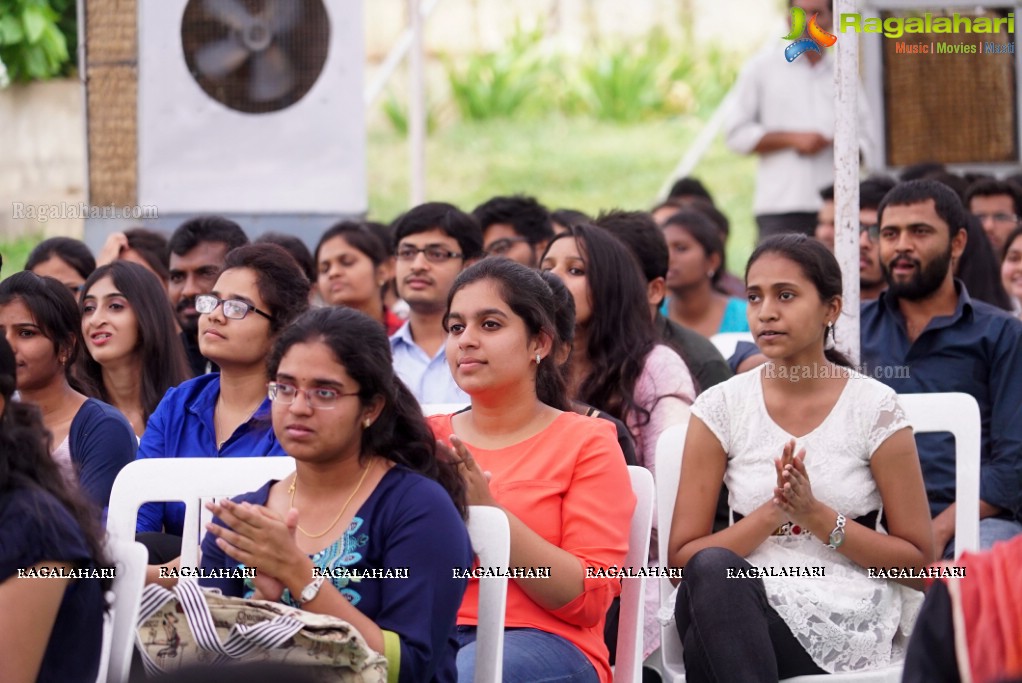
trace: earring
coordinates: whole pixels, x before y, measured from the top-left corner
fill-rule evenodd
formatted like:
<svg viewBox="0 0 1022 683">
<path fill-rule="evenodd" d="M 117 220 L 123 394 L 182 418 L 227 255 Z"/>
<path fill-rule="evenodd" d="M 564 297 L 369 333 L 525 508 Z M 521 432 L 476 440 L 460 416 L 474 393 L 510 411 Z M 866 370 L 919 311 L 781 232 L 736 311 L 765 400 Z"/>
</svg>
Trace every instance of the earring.
<svg viewBox="0 0 1022 683">
<path fill-rule="evenodd" d="M 537 366 L 540 365 L 542 359 L 541 354 L 537 351 L 535 359 Z"/>
<path fill-rule="evenodd" d="M 713 278 L 715 274 L 715 270 L 711 270 L 707 272 L 707 276 L 711 279 Z"/>
<path fill-rule="evenodd" d="M 371 426 L 372 422 L 373 421 L 369 418 L 365 418 L 363 422 L 363 427 L 367 429 Z"/>
<path fill-rule="evenodd" d="M 828 334 L 833 338 L 834 332 L 834 324 L 832 321 L 827 323 L 825 334 L 825 340 Z"/>
</svg>

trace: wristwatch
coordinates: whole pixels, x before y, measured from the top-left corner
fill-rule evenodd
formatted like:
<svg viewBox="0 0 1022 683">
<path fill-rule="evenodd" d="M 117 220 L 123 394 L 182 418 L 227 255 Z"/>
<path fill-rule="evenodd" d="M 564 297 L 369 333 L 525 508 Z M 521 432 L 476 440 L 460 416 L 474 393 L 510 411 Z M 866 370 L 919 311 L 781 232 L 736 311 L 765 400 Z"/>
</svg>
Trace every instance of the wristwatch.
<svg viewBox="0 0 1022 683">
<path fill-rule="evenodd" d="M 301 608 L 307 603 L 313 600 L 317 596 L 320 589 L 325 580 L 325 576 L 322 575 L 315 578 L 302 590 L 300 595 L 297 600 L 295 600 L 297 607 Z"/>
<path fill-rule="evenodd" d="M 827 546 L 832 549 L 837 549 L 844 543 L 845 537 L 845 529 L 846 519 L 840 512 L 837 516 L 836 525 L 834 529 L 829 534 Z"/>
</svg>

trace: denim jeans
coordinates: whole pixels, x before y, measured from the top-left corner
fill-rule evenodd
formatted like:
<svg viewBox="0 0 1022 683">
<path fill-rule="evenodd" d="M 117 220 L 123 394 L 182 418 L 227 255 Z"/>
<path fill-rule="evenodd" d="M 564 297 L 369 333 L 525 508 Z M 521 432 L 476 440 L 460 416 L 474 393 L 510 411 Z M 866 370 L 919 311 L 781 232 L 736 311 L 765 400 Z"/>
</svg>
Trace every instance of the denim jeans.
<svg viewBox="0 0 1022 683">
<path fill-rule="evenodd" d="M 998 541 L 1009 540 L 1022 532 L 1022 524 L 1014 520 L 1001 518 L 989 517 L 980 520 L 980 550 L 988 550 Z M 944 551 L 943 559 L 953 559 L 955 548 L 953 537 Z"/>
<path fill-rule="evenodd" d="M 598 683 L 599 678 L 591 662 L 577 647 L 564 638 L 541 630 L 528 628 L 508 628 L 504 633 L 503 683 Z M 476 627 L 459 625 L 457 635 L 460 647 L 457 657 L 458 683 L 470 683 L 474 680 Z"/>
<path fill-rule="evenodd" d="M 776 683 L 781 679 L 802 675 L 826 673 L 816 665 L 775 610 L 769 605 L 763 581 L 759 578 L 727 579 L 727 568 L 751 569 L 751 565 L 732 551 L 722 548 L 707 548 L 696 553 L 685 566 L 685 576 L 680 586 L 675 608 L 676 623 L 684 649 L 683 653 L 687 683 Z"/>
</svg>

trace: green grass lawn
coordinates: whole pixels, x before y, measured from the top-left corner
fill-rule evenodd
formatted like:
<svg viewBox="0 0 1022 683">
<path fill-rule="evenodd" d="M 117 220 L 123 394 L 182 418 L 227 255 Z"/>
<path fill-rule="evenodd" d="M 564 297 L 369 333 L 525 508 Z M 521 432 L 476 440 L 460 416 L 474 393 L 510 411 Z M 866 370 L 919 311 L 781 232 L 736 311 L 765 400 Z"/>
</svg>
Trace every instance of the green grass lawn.
<svg viewBox="0 0 1022 683">
<path fill-rule="evenodd" d="M 492 196 L 519 192 L 533 195 L 550 208 L 574 208 L 593 214 L 604 209 L 650 209 L 658 188 L 699 131 L 700 121 L 689 116 L 625 124 L 596 121 L 590 118 L 553 116 L 542 118 L 522 118 L 476 122 L 455 121 L 438 126 L 427 143 L 427 198 L 449 202 L 468 210 Z M 755 243 L 755 229 L 751 213 L 754 178 L 754 160 L 729 153 L 718 140 L 693 174 L 702 179 L 732 222 L 728 259 L 731 271 L 740 272 Z M 387 222 L 408 208 L 409 156 L 407 140 L 379 118 L 370 127 L 368 142 L 368 178 L 370 190 L 370 218 Z M 39 237 L 0 243 L 6 276 L 22 268 L 28 253 Z"/>
</svg>

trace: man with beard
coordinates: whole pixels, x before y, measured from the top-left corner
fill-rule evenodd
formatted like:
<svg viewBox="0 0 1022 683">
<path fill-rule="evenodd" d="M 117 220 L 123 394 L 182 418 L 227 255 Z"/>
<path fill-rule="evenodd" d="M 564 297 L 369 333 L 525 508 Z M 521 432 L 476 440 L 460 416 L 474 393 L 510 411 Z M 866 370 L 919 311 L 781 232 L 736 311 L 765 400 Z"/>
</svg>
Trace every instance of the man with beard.
<svg viewBox="0 0 1022 683">
<path fill-rule="evenodd" d="M 865 371 L 900 393 L 963 392 L 972 395 L 979 405 L 982 423 L 980 505 L 980 540 L 983 550 L 1022 531 L 1022 323 L 1000 309 L 970 298 L 965 286 L 953 276 L 951 263 L 961 256 L 966 242 L 966 212 L 956 193 L 940 183 L 928 179 L 899 183 L 885 196 L 879 208 L 879 253 L 888 287 L 877 300 L 863 304 L 861 321 L 862 357 Z M 955 498 L 955 448 L 951 434 L 918 434 L 916 441 L 931 508 L 937 556 L 953 557 Z"/>
<path fill-rule="evenodd" d="M 409 305 L 409 319 L 390 338 L 395 372 L 421 404 L 434 403 L 459 403 L 467 405 L 470 399 L 455 383 L 446 359 L 445 350 L 446 333 L 443 323 L 449 293 L 458 274 L 482 254 L 483 234 L 476 219 L 451 204 L 432 202 L 414 207 L 395 221 L 392 227 L 396 261 L 395 274 L 398 295 Z"/>
<path fill-rule="evenodd" d="M 213 370 L 212 365 L 200 353 L 198 343 L 198 313 L 195 308 L 195 296 L 211 292 L 220 273 L 226 255 L 230 250 L 248 243 L 248 238 L 238 224 L 220 216 L 201 216 L 186 221 L 175 230 L 169 242 L 170 253 L 168 295 L 176 316 L 192 373 L 197 376 Z"/>
</svg>

